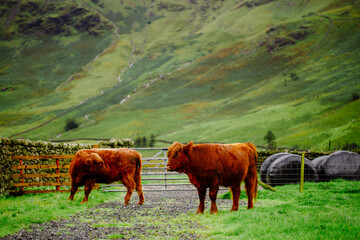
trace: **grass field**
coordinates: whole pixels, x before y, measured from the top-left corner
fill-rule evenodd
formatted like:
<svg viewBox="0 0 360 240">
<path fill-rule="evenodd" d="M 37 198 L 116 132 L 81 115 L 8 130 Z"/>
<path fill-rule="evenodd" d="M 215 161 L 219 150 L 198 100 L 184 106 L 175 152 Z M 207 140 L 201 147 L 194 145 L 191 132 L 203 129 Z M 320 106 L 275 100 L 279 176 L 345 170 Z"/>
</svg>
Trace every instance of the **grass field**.
<svg viewBox="0 0 360 240">
<path fill-rule="evenodd" d="M 359 182 L 351 182 L 340 180 L 323 183 L 305 183 L 304 193 L 300 193 L 298 184 L 278 187 L 279 191 L 273 192 L 266 190 L 259 190 L 258 199 L 254 209 L 247 211 L 244 205 L 236 212 L 231 212 L 227 209 L 219 209 L 218 215 L 210 215 L 207 210 L 203 215 L 195 215 L 195 210 L 189 213 L 180 214 L 170 221 L 162 219 L 160 214 L 156 219 L 147 219 L 146 214 L 140 219 L 136 218 L 126 223 L 123 227 L 135 225 L 140 221 L 145 220 L 150 223 L 163 222 L 177 226 L 180 222 L 185 222 L 189 219 L 198 221 L 199 227 L 195 232 L 199 235 L 211 239 L 324 239 L 360 239 L 360 200 Z M 123 201 L 123 193 L 106 193 L 99 191 L 92 191 L 88 204 L 81 205 L 82 193 L 75 196 L 75 202 L 67 201 L 68 193 L 57 193 L 0 198 L 0 237 L 13 233 L 32 224 L 46 222 L 54 219 L 65 218 L 72 214 L 93 207 L 98 204 L 116 199 Z M 246 195 L 242 193 L 241 200 L 246 201 Z M 106 221 L 100 227 L 106 227 Z M 110 228 L 113 223 L 108 223 Z M 179 231 L 178 227 L 173 231 Z"/>
<path fill-rule="evenodd" d="M 201 220 L 208 225 L 215 226 L 211 230 L 210 237 L 216 239 L 231 239 L 236 238 L 241 239 L 245 238 L 260 239 L 358 239 L 360 236 L 360 204 L 358 200 L 360 196 L 360 187 L 359 182 L 349 182 L 339 180 L 327 183 L 306 183 L 302 194 L 298 191 L 299 185 L 292 185 L 277 187 L 278 192 L 272 192 L 263 190 L 259 192 L 258 203 L 253 210 L 249 211 L 242 209 L 235 213 L 219 213 L 215 218 L 203 217 Z"/>
</svg>

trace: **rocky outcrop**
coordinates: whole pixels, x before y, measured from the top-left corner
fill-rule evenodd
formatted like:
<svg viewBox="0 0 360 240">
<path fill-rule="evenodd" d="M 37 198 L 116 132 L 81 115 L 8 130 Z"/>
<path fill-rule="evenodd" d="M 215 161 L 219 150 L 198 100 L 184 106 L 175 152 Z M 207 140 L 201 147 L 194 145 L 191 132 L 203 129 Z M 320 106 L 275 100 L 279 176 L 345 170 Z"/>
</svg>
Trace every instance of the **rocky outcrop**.
<svg viewBox="0 0 360 240">
<path fill-rule="evenodd" d="M 24 2 L 14 4 L 2 2 L 0 6 L 6 4 L 11 6 L 7 6 L 9 10 L 3 13 L 2 16 L 8 15 L 5 27 L 6 28 L 5 32 L 7 37 L 16 35 L 17 34 L 24 34 L 26 35 L 33 34 L 37 36 L 53 36 L 62 34 L 69 35 L 75 34 L 79 32 L 86 32 L 91 35 L 100 35 L 106 30 L 110 30 L 113 26 L 106 20 L 100 17 L 98 13 L 86 8 L 79 6 L 74 3 L 69 3 L 69 5 L 62 5 L 49 2 L 45 2 L 40 5 L 38 1 L 32 1 Z M 10 27 L 12 26 L 18 26 L 16 27 Z"/>
</svg>

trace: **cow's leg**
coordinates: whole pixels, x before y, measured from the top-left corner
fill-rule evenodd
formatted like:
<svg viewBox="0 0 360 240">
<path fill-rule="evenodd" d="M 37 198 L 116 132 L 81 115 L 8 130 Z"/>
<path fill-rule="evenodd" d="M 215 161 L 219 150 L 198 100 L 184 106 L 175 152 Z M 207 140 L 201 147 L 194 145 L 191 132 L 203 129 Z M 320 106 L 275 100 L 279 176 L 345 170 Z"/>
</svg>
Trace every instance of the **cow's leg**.
<svg viewBox="0 0 360 240">
<path fill-rule="evenodd" d="M 73 200 L 74 198 L 74 196 L 78 189 L 78 185 L 76 183 L 72 182 L 71 189 L 71 193 L 69 197 L 69 200 Z"/>
<path fill-rule="evenodd" d="M 233 201 L 233 205 L 231 209 L 231 211 L 237 211 L 238 209 L 240 195 L 241 191 L 240 184 L 236 184 L 230 187 L 232 194 Z"/>
<path fill-rule="evenodd" d="M 254 207 L 253 203 L 253 199 L 256 195 L 257 183 L 257 173 L 256 166 L 255 166 L 250 169 L 249 170 L 247 175 L 244 181 L 245 181 L 246 193 L 247 193 L 248 201 L 248 207 L 246 208 L 250 209 Z"/>
<path fill-rule="evenodd" d="M 217 207 L 216 203 L 217 195 L 219 187 L 218 185 L 213 185 L 215 186 L 211 186 L 209 191 L 209 195 L 211 202 L 211 207 L 210 214 L 216 214 L 217 212 Z"/>
<path fill-rule="evenodd" d="M 80 203 L 84 203 L 88 202 L 88 197 L 94 186 L 96 182 L 96 179 L 89 179 L 85 181 L 85 185 L 84 189 L 85 195 L 83 201 Z"/>
<path fill-rule="evenodd" d="M 131 196 L 136 186 L 136 184 L 134 180 L 127 177 L 126 177 L 121 180 L 124 185 L 127 189 L 127 193 L 126 193 L 124 205 L 128 205 L 130 201 Z"/>
<path fill-rule="evenodd" d="M 136 190 L 138 194 L 139 198 L 139 200 L 138 205 L 142 205 L 145 199 L 144 196 L 142 189 L 141 176 L 139 172 L 138 174 L 136 174 L 134 179 L 136 184 Z"/>
<path fill-rule="evenodd" d="M 197 189 L 200 201 L 198 209 L 196 213 L 198 213 L 196 214 L 202 213 L 204 212 L 205 204 L 206 188 L 207 187 L 198 187 Z"/>
</svg>

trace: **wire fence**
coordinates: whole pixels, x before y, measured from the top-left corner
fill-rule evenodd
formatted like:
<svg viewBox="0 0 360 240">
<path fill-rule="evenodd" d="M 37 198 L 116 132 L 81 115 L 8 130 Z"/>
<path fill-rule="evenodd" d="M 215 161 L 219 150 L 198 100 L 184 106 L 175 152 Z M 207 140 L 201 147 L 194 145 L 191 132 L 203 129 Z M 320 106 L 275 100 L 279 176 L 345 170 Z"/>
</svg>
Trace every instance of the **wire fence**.
<svg viewBox="0 0 360 240">
<path fill-rule="evenodd" d="M 313 158 L 308 159 L 304 156 L 303 171 L 301 168 L 301 156 L 297 154 L 285 153 L 277 153 L 267 157 L 260 167 L 260 178 L 263 182 L 272 186 L 276 186 L 289 184 L 300 183 L 301 177 L 306 182 L 316 182 L 329 181 L 337 179 L 353 180 L 358 181 L 360 180 L 360 154 L 348 151 L 338 151 L 332 153 Z"/>
</svg>

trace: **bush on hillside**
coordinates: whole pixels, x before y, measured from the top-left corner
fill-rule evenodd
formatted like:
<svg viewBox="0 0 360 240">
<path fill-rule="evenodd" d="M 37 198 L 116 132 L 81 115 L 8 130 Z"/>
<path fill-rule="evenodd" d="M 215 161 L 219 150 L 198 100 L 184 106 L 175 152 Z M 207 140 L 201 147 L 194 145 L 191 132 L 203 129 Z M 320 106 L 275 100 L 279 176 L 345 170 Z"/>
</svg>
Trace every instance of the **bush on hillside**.
<svg viewBox="0 0 360 240">
<path fill-rule="evenodd" d="M 68 131 L 73 129 L 78 128 L 79 125 L 78 124 L 74 119 L 67 119 L 66 121 L 65 130 Z"/>
<path fill-rule="evenodd" d="M 356 151 L 359 150 L 360 146 L 355 143 L 350 143 L 346 142 L 346 143 L 342 148 L 342 150 Z"/>
<path fill-rule="evenodd" d="M 264 139 L 268 144 L 268 148 L 270 149 L 274 149 L 276 144 L 275 142 L 275 138 L 276 138 L 274 134 L 270 129 L 264 137 Z"/>
<path fill-rule="evenodd" d="M 352 100 L 355 101 L 359 99 L 359 94 L 355 93 L 353 93 L 352 96 Z"/>
<path fill-rule="evenodd" d="M 156 141 L 155 137 L 157 136 L 153 134 L 151 134 L 149 142 L 146 136 L 140 137 L 139 135 L 136 139 L 134 144 L 135 146 L 136 147 L 154 147 Z"/>
</svg>

